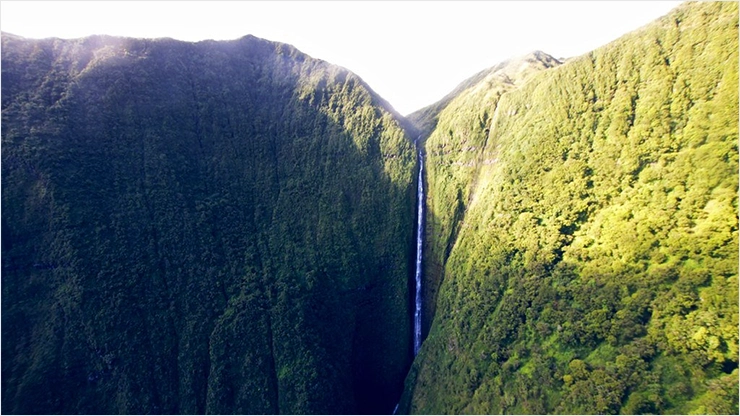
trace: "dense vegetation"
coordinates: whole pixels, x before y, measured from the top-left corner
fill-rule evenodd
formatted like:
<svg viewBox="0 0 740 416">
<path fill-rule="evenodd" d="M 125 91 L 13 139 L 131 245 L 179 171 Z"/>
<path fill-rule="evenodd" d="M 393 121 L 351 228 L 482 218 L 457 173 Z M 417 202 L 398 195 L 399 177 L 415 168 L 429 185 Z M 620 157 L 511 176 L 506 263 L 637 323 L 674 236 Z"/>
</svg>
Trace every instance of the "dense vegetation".
<svg viewBox="0 0 740 416">
<path fill-rule="evenodd" d="M 606 46 L 530 77 L 510 89 L 485 80 L 473 83 L 436 111 L 414 116 L 422 132 L 436 116 L 434 130 L 425 142 L 429 187 L 427 229 L 429 253 L 427 269 L 443 275 L 433 326 L 410 372 L 400 411 L 446 414 L 549 413 L 738 413 L 738 4 L 733 2 L 686 3 L 665 17 Z"/>
<path fill-rule="evenodd" d="M 4 33 L 2 40 L 2 413 L 390 413 L 398 397 L 411 357 L 410 283 L 413 251 L 415 154 L 410 139 L 421 136 L 427 169 L 427 195 L 424 334 L 429 335 L 408 376 L 399 411 L 426 413 L 738 413 L 738 3 L 692 3 L 602 48 L 563 63 L 539 51 L 478 73 L 438 102 L 402 120 L 355 75 L 283 45 L 249 37 L 231 42 L 186 42 L 95 37 L 76 40 L 28 40 Z"/>
<path fill-rule="evenodd" d="M 247 37 L 231 42 L 187 42 L 94 37 L 77 40 L 28 40 L 4 33 L 2 39 L 2 413 L 323 413 L 390 412 L 398 399 L 410 361 L 411 347 L 408 278 L 413 239 L 415 153 L 396 115 L 354 74 L 302 54 L 290 46 Z"/>
<path fill-rule="evenodd" d="M 426 137 L 425 156 L 427 162 L 426 189 L 428 189 L 426 232 L 425 249 L 423 297 L 423 334 L 427 334 L 435 312 L 437 295 L 442 278 L 444 263 L 455 240 L 470 197 L 470 190 L 474 187 L 479 167 L 490 162 L 480 158 L 480 150 L 485 147 L 491 121 L 500 97 L 526 80 L 531 74 L 560 64 L 555 58 L 541 52 L 535 52 L 526 56 L 504 62 L 477 74 L 462 83 L 453 91 L 437 103 L 411 114 L 408 119 L 418 131 L 421 137 Z M 427 138 L 426 132 L 432 132 Z"/>
</svg>

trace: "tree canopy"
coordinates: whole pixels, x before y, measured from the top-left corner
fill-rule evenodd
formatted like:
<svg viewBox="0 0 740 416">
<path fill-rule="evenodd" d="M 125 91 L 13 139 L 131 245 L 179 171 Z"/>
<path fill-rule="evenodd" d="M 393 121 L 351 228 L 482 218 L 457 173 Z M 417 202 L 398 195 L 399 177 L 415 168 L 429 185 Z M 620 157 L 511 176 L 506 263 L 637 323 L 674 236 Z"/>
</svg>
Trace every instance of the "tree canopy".
<svg viewBox="0 0 740 416">
<path fill-rule="evenodd" d="M 408 376 L 402 411 L 445 414 L 548 413 L 738 413 L 738 7 L 736 3 L 686 3 L 658 21 L 594 51 L 528 77 L 522 85 L 506 89 L 486 81 L 475 83 L 439 112 L 436 126 L 425 142 L 430 185 L 427 235 L 433 236 L 429 269 L 439 268 L 441 286 L 431 331 Z"/>
<path fill-rule="evenodd" d="M 398 118 L 355 74 L 305 55 L 290 46 L 250 37 L 228 42 L 127 39 L 99 36 L 76 40 L 30 40 L 3 33 L 2 43 L 2 413 L 187 413 L 389 413 L 397 401 L 411 356 L 408 277 L 413 245 L 415 151 Z"/>
</svg>

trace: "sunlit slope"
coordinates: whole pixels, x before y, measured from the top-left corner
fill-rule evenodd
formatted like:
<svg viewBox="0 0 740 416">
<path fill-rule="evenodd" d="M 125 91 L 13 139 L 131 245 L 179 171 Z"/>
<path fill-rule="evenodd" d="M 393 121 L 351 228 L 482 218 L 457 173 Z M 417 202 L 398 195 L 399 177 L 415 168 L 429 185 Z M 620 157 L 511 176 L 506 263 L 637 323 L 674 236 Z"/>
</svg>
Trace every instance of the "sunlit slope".
<svg viewBox="0 0 740 416">
<path fill-rule="evenodd" d="M 435 312 L 436 300 L 444 265 L 458 232 L 461 221 L 470 199 L 480 167 L 491 162 L 482 157 L 489 135 L 489 128 L 502 94 L 518 87 L 532 74 L 560 64 L 556 59 L 542 52 L 537 51 L 524 56 L 509 60 L 479 73 L 462 83 L 439 102 L 408 116 L 421 132 L 436 127 L 428 137 L 422 134 L 419 144 L 423 146 L 427 166 L 426 185 L 428 191 L 426 223 L 425 259 L 423 294 L 423 334 L 427 333 Z"/>
<path fill-rule="evenodd" d="M 2 64 L 2 413 L 194 414 L 207 413 L 390 413 L 397 399 L 411 355 L 408 277 L 412 262 L 415 153 L 412 144 L 387 106 L 355 74 L 305 55 L 290 46 L 247 37 L 231 42 L 186 42 L 95 37 L 77 40 L 28 40 L 3 33 Z"/>
<path fill-rule="evenodd" d="M 531 77 L 522 87 L 501 96 L 489 124 L 485 119 L 462 126 L 438 126 L 426 143 L 430 176 L 435 165 L 439 174 L 459 162 L 474 161 L 475 171 L 463 176 L 444 174 L 443 179 L 459 189 L 464 210 L 449 223 L 460 230 L 450 243 L 446 232 L 430 236 L 433 245 L 449 245 L 433 328 L 408 376 L 402 410 L 418 413 L 581 413 L 738 413 L 738 6 L 734 1 L 684 4 L 665 17 L 606 46 Z M 491 128 L 485 142 L 466 143 L 466 130 Z M 450 133 L 449 149 L 442 153 L 432 137 Z M 451 200 L 430 190 L 431 207 Z M 471 146 L 484 149 L 473 158 L 466 157 Z M 443 212 L 433 220 L 445 223 Z"/>
<path fill-rule="evenodd" d="M 561 62 L 549 55 L 540 51 L 535 51 L 526 55 L 508 60 L 479 72 L 462 82 L 452 91 L 440 100 L 407 116 L 408 121 L 418 130 L 417 135 L 427 138 L 434 130 L 438 122 L 442 124 L 449 123 L 449 119 L 454 113 L 453 109 L 466 102 L 476 102 L 479 107 L 483 103 L 474 98 L 480 98 L 481 90 L 489 90 L 495 87 L 506 90 L 522 83 L 530 75 L 540 70 L 559 65 Z"/>
</svg>

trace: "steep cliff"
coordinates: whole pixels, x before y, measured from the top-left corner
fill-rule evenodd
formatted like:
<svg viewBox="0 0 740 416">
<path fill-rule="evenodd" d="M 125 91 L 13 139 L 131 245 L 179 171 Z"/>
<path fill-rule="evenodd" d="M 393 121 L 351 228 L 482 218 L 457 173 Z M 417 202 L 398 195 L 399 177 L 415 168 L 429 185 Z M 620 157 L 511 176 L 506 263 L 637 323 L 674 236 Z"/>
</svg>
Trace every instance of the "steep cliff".
<svg viewBox="0 0 740 416">
<path fill-rule="evenodd" d="M 532 413 L 738 413 L 738 7 L 736 3 L 686 3 L 665 17 L 592 52 L 533 75 L 516 88 L 502 91 L 499 85 L 476 83 L 481 92 L 452 113 L 463 121 L 443 121 L 452 104 L 445 107 L 426 142 L 429 187 L 427 227 L 431 257 L 426 267 L 439 272 L 442 281 L 431 331 L 410 372 L 400 410 L 418 413 Z"/>
<path fill-rule="evenodd" d="M 415 151 L 391 108 L 351 72 L 309 57 L 287 45 L 246 37 L 235 41 L 187 43 L 166 39 L 151 40 L 96 37 L 74 40 L 30 40 L 3 33 L 2 46 L 2 413 L 390 413 L 399 395 L 412 352 L 408 283 L 413 247 Z"/>
<path fill-rule="evenodd" d="M 479 73 L 461 83 L 458 87 L 440 101 L 408 116 L 409 121 L 416 127 L 427 163 L 428 213 L 426 217 L 426 229 L 424 273 L 423 314 L 423 335 L 427 334 L 435 313 L 438 292 L 442 279 L 445 262 L 456 239 L 481 166 L 491 163 L 483 158 L 492 119 L 495 115 L 499 100 L 503 94 L 520 86 L 533 74 L 560 64 L 556 59 L 538 50 L 522 57 L 509 60 Z"/>
</svg>

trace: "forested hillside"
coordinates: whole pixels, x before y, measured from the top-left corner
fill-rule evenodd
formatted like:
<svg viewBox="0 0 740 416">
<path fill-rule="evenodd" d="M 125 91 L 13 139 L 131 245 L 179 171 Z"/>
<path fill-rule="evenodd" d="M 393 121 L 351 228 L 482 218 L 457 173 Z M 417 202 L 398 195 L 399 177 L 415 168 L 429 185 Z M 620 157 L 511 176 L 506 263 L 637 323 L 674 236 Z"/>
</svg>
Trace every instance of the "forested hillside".
<svg viewBox="0 0 740 416">
<path fill-rule="evenodd" d="M 427 269 L 442 279 L 432 328 L 409 374 L 400 412 L 447 414 L 550 413 L 607 413 L 738 413 L 738 4 L 733 2 L 686 3 L 668 15 L 597 50 L 531 76 L 513 88 L 490 82 L 474 82 L 449 103 L 415 116 L 416 121 L 438 120 L 424 144 L 428 168 Z"/>
<path fill-rule="evenodd" d="M 93 37 L 76 40 L 28 40 L 4 33 L 2 37 L 2 413 L 162 413 L 390 413 L 399 396 L 412 353 L 408 287 L 413 241 L 415 153 L 393 110 L 352 73 L 305 55 L 290 46 L 247 37 L 235 41 L 187 43 L 166 39 L 152 40 Z"/>
<path fill-rule="evenodd" d="M 439 102 L 418 111 L 408 116 L 409 121 L 416 128 L 426 144 L 423 149 L 427 166 L 426 187 L 428 191 L 426 231 L 424 273 L 423 298 L 423 334 L 427 335 L 435 310 L 437 296 L 443 273 L 444 262 L 455 240 L 470 198 L 470 191 L 474 186 L 479 167 L 491 162 L 481 159 L 481 151 L 486 145 L 490 126 L 498 101 L 504 93 L 517 87 L 532 74 L 560 64 L 555 58 L 538 51 L 519 58 L 509 60 L 479 73 L 462 83 Z"/>
</svg>

